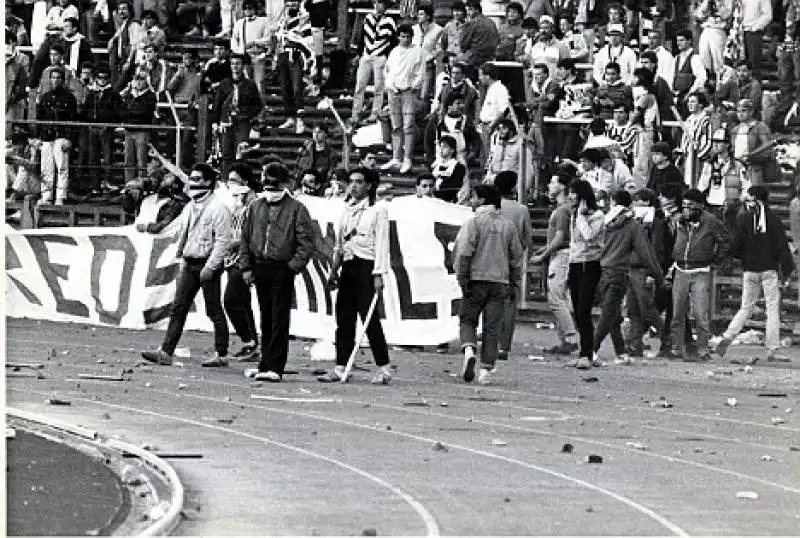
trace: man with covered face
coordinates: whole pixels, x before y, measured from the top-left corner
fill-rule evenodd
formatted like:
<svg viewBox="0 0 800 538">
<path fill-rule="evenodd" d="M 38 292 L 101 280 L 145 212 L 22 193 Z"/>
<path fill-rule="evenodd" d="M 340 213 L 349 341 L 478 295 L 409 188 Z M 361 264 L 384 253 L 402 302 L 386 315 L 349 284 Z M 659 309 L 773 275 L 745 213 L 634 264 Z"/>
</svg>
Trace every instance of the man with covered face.
<svg viewBox="0 0 800 538">
<path fill-rule="evenodd" d="M 232 223 L 231 211 L 214 192 L 217 174 L 208 164 L 201 163 L 194 166 L 188 178 L 190 201 L 183 213 L 176 258 L 180 261 L 180 271 L 177 279 L 175 297 L 172 304 L 168 326 L 162 345 L 158 350 L 141 352 L 146 361 L 162 365 L 171 365 L 174 352 L 182 334 L 187 316 L 197 294 L 202 289 L 205 302 L 206 313 L 213 323 L 215 354 L 201 364 L 207 367 L 227 366 L 229 335 L 227 320 L 221 302 L 221 278 L 224 258 L 229 249 Z"/>
<path fill-rule="evenodd" d="M 682 359 L 687 362 L 704 362 L 710 359 L 708 346 L 710 321 L 712 269 L 722 267 L 727 268 L 729 264 L 730 238 L 727 230 L 721 222 L 705 209 L 705 195 L 693 187 L 684 193 L 682 213 L 677 221 L 676 234 L 672 255 L 674 261 L 673 270 L 673 301 L 672 340 L 673 348 L 669 358 Z M 687 356 L 685 348 L 685 321 L 688 311 L 690 298 L 697 331 L 697 356 Z"/>
<path fill-rule="evenodd" d="M 246 209 L 242 226 L 239 250 L 239 264 L 245 284 L 255 285 L 261 314 L 261 358 L 258 368 L 246 369 L 245 376 L 261 381 L 280 382 L 287 362 L 291 309 L 295 278 L 306 266 L 314 250 L 314 234 L 310 216 L 305 206 L 290 195 L 286 189 L 289 179 L 285 168 L 279 162 L 271 162 L 262 168 L 263 192 Z"/>
</svg>

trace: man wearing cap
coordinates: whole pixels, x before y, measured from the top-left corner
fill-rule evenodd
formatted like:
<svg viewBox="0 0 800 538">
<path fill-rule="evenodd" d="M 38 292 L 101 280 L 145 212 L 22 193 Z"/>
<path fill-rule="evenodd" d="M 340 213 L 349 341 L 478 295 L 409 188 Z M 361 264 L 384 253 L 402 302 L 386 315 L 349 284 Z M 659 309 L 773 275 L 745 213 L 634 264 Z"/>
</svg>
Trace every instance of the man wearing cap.
<svg viewBox="0 0 800 538">
<path fill-rule="evenodd" d="M 725 225 L 732 236 L 735 230 L 736 219 L 740 206 L 740 201 L 742 194 L 750 185 L 743 166 L 733 158 L 730 140 L 724 129 L 717 129 L 712 136 L 712 158 L 704 162 L 697 188 L 702 192 L 707 192 L 707 202 L 709 207 L 713 212 Z"/>
<path fill-rule="evenodd" d="M 675 359 L 683 358 L 687 362 L 706 361 L 710 359 L 708 345 L 710 328 L 712 269 L 729 266 L 730 237 L 726 228 L 720 221 L 705 209 L 705 195 L 694 187 L 684 192 L 682 213 L 677 223 L 675 241 L 672 254 L 673 263 L 673 314 L 671 332 L 673 349 L 669 357 Z M 687 355 L 685 347 L 685 322 L 689 309 L 690 301 L 697 332 L 696 344 L 698 352 L 696 357 Z"/>
<path fill-rule="evenodd" d="M 764 171 L 764 166 L 768 159 L 773 158 L 770 150 L 774 145 L 773 136 L 766 124 L 753 118 L 754 105 L 749 99 L 743 99 L 738 102 L 736 111 L 739 122 L 731 128 L 730 134 L 734 158 L 746 166 L 746 173 L 752 186 L 760 186 L 765 182 Z"/>
<path fill-rule="evenodd" d="M 532 66 L 541 63 L 547 65 L 549 71 L 548 75 L 551 79 L 555 77 L 556 67 L 560 60 L 571 57 L 568 47 L 554 36 L 554 32 L 555 24 L 553 18 L 548 15 L 543 15 L 539 20 L 539 36 L 538 40 L 531 49 L 530 54 L 530 61 Z"/>
<path fill-rule="evenodd" d="M 601 48 L 599 52 L 595 55 L 593 66 L 593 75 L 595 83 L 601 86 L 606 84 L 604 77 L 607 65 L 613 62 L 619 65 L 619 77 L 626 84 L 631 84 L 633 77 L 633 73 L 637 66 L 637 60 L 635 52 L 629 47 L 623 44 L 624 32 L 624 26 L 621 24 L 611 24 L 608 28 L 609 43 Z"/>
<path fill-rule="evenodd" d="M 73 127 L 66 125 L 55 123 L 38 125 L 38 137 L 41 141 L 41 165 L 42 195 L 39 204 L 52 204 L 53 190 L 54 186 L 56 191 L 56 205 L 63 205 L 66 199 L 69 183 L 69 153 L 72 146 L 71 139 Z M 49 71 L 50 83 L 53 89 L 44 94 L 41 98 L 36 109 L 38 119 L 44 122 L 74 122 L 77 118 L 77 103 L 75 97 L 65 86 L 64 68 L 55 65 Z"/>
<path fill-rule="evenodd" d="M 481 0 L 469 0 L 466 4 L 467 21 L 461 32 L 460 45 L 463 55 L 461 59 L 467 67 L 467 76 L 474 81 L 477 81 L 479 67 L 484 63 L 493 59 L 497 46 L 501 40 L 496 24 L 482 14 Z"/>
<path fill-rule="evenodd" d="M 141 355 L 146 361 L 162 365 L 171 365 L 174 352 L 181 337 L 188 314 L 198 292 L 202 289 L 206 312 L 213 324 L 215 354 L 201 365 L 208 367 L 226 366 L 229 338 L 228 324 L 221 302 L 221 278 L 224 258 L 229 249 L 232 222 L 230 209 L 222 202 L 214 191 L 217 174 L 208 164 L 201 163 L 194 166 L 188 178 L 189 190 L 191 200 L 182 214 L 176 258 L 180 260 L 181 268 L 177 278 L 175 296 L 171 308 L 168 327 L 160 348 L 153 351 L 144 351 Z"/>
</svg>

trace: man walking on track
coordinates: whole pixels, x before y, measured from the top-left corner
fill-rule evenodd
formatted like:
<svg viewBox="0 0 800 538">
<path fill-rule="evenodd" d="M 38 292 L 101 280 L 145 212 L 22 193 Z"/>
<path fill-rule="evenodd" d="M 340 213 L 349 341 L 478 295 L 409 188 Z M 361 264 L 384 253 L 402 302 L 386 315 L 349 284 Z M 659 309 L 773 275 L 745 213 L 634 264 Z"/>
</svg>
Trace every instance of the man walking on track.
<svg viewBox="0 0 800 538">
<path fill-rule="evenodd" d="M 227 322 L 221 301 L 221 278 L 224 258 L 229 249 L 232 221 L 230 209 L 213 193 L 217 174 L 209 165 L 202 163 L 194 166 L 188 178 L 191 201 L 182 214 L 182 229 L 178 243 L 177 258 L 181 260 L 181 268 L 176 285 L 176 294 L 173 302 L 167 332 L 159 350 L 142 352 L 142 356 L 146 361 L 163 365 L 171 365 L 173 353 L 182 334 L 186 318 L 198 292 L 202 289 L 207 314 L 214 325 L 215 355 L 201 364 L 207 367 L 227 366 L 227 358 L 229 334 Z"/>
<path fill-rule="evenodd" d="M 500 194 L 495 185 L 477 185 L 472 200 L 476 215 L 463 224 L 456 239 L 455 254 L 455 268 L 457 279 L 463 295 L 460 312 L 460 335 L 464 355 L 463 378 L 466 383 L 474 380 L 477 351 L 477 338 L 476 329 L 479 317 L 483 314 L 483 325 L 484 337 L 481 352 L 481 367 L 478 382 L 483 385 L 490 384 L 498 352 L 498 343 L 504 310 L 507 298 L 520 284 L 523 249 L 514 225 L 500 214 L 501 200 Z"/>
<path fill-rule="evenodd" d="M 263 381 L 280 382 L 286 365 L 289 344 L 290 317 L 295 277 L 307 264 L 314 250 L 314 235 L 310 216 L 305 206 L 288 194 L 285 188 L 288 173 L 280 163 L 271 163 L 265 167 L 263 196 L 252 202 L 246 210 L 241 232 L 239 265 L 245 282 L 249 285 L 255 284 L 260 309 L 262 341 L 261 360 L 258 368 L 247 369 L 244 375 Z"/>
</svg>

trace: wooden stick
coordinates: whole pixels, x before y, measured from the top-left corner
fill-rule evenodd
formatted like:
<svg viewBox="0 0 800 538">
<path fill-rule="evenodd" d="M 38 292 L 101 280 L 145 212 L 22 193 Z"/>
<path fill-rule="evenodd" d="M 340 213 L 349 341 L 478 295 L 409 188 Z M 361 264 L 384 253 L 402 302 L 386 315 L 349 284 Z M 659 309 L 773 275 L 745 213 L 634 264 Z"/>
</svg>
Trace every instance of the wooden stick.
<svg viewBox="0 0 800 538">
<path fill-rule="evenodd" d="M 25 368 L 38 369 L 42 369 L 46 366 L 44 364 L 34 363 L 21 363 L 7 362 L 5 365 L 6 368 Z"/>
<path fill-rule="evenodd" d="M 115 381 L 124 381 L 124 378 L 120 375 L 115 376 L 113 375 L 108 375 L 86 374 L 78 374 L 80 379 L 94 380 Z"/>
<path fill-rule="evenodd" d="M 368 325 L 371 321 L 378 299 L 380 292 L 376 291 L 374 295 L 363 324 L 361 332 L 356 339 L 354 347 L 349 358 L 343 375 L 341 381 L 343 383 L 347 382 L 348 377 L 353 367 L 356 354 L 360 348 L 361 342 L 366 334 Z"/>
</svg>

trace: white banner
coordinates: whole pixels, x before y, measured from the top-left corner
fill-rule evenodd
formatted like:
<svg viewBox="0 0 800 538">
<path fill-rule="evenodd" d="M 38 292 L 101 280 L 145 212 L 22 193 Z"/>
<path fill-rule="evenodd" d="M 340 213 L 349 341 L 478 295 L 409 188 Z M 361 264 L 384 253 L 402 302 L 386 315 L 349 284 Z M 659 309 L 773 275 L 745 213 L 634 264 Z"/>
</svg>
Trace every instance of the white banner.
<svg viewBox="0 0 800 538">
<path fill-rule="evenodd" d="M 105 325 L 131 329 L 166 328 L 179 266 L 176 259 L 177 223 L 173 223 L 158 235 L 137 232 L 133 226 L 96 228 L 81 227 L 10 231 L 6 233 L 6 294 L 7 316 L 12 317 Z M 456 339 L 458 334 L 458 306 L 461 294 L 453 272 L 452 250 L 458 228 L 472 214 L 469 209 L 433 199 L 424 199 L 408 196 L 389 201 L 391 270 L 378 310 L 388 342 L 401 345 L 433 345 Z M 290 333 L 300 337 L 333 340 L 335 328 L 334 307 L 337 293 L 328 291 L 324 285 L 330 270 L 335 227 L 343 207 L 342 202 L 316 198 L 302 197 L 318 227 L 316 252 L 304 271 L 296 276 Z M 204 303 L 200 293 L 187 319 L 186 329 L 211 331 L 212 325 L 204 313 Z M 258 302 L 253 292 L 253 308 L 258 322 Z"/>
</svg>

